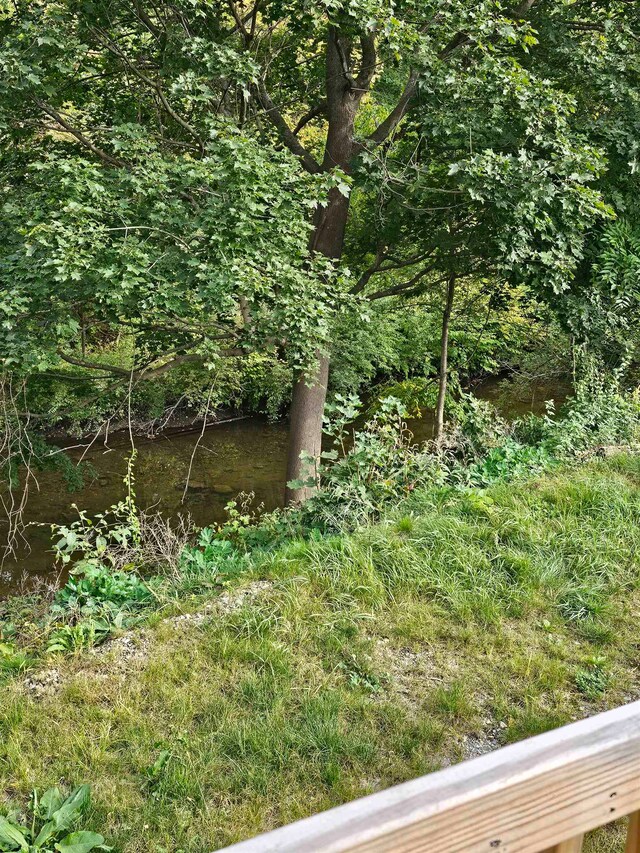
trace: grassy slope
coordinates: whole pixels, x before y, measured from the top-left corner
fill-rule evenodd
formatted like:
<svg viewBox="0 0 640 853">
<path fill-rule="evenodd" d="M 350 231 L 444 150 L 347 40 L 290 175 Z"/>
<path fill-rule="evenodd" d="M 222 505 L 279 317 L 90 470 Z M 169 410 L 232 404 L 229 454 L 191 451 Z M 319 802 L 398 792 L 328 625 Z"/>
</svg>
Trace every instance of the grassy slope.
<svg viewBox="0 0 640 853">
<path fill-rule="evenodd" d="M 254 598 L 201 624 L 163 622 L 148 631 L 144 657 L 122 666 L 115 655 L 68 658 L 56 663 L 64 678 L 64 688 L 52 697 L 34 699 L 16 682 L 3 687 L 0 709 L 0 790 L 7 799 L 22 801 L 33 785 L 91 782 L 95 801 L 90 823 L 122 851 L 205 851 L 613 705 L 637 698 L 640 534 L 640 459 L 619 457 L 520 484 L 493 487 L 486 496 L 415 496 L 394 515 L 351 536 L 286 547 L 256 569 L 256 576 L 273 581 Z M 604 832 L 590 848 L 609 851 L 616 832 Z"/>
</svg>

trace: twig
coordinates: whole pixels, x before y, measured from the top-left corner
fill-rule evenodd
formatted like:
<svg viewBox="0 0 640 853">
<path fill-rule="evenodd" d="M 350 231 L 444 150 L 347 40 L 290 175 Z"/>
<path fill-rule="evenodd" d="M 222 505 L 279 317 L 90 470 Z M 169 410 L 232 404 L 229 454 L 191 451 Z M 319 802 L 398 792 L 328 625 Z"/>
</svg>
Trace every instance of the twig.
<svg viewBox="0 0 640 853">
<path fill-rule="evenodd" d="M 186 480 L 181 500 L 181 503 L 184 503 L 188 489 L 195 455 L 206 430 L 210 404 L 214 386 L 213 383 L 210 387 L 207 399 L 203 421 L 201 431 L 192 451 Z"/>
</svg>

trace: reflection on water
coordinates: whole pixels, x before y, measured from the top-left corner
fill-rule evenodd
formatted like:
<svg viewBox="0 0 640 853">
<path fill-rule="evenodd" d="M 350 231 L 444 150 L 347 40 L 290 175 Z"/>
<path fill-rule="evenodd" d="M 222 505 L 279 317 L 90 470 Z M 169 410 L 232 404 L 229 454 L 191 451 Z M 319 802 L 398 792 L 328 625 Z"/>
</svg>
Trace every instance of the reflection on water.
<svg viewBox="0 0 640 853">
<path fill-rule="evenodd" d="M 203 526 L 224 519 L 224 505 L 240 492 L 254 491 L 257 501 L 270 510 L 282 504 L 286 469 L 287 424 L 271 424 L 259 417 L 211 426 L 204 434 L 195 453 L 194 448 L 200 434 L 200 430 L 165 435 L 154 440 L 136 439 L 135 487 L 137 502 L 142 508 L 159 510 L 167 516 L 189 513 L 196 524 Z M 125 496 L 126 459 L 131 449 L 128 435 L 122 434 L 109 438 L 109 450 L 97 443 L 84 457 L 94 469 L 93 476 L 87 477 L 84 488 L 72 494 L 65 490 L 58 472 L 38 473 L 39 491 L 31 491 L 25 519 L 40 526 L 31 525 L 27 531 L 30 548 L 22 548 L 17 560 L 4 560 L 0 595 L 9 592 L 23 574 L 46 576 L 52 573 L 51 537 L 50 522 L 67 524 L 78 518 L 72 503 L 87 511 L 89 517 L 108 508 Z M 193 456 L 189 486 L 183 501 L 184 488 Z M 69 455 L 78 460 L 82 451 L 72 449 Z"/>
<path fill-rule="evenodd" d="M 168 434 L 154 440 L 136 439 L 138 453 L 135 469 L 137 504 L 143 508 L 160 510 L 167 517 L 189 513 L 196 524 L 203 526 L 223 520 L 225 504 L 240 492 L 254 492 L 258 503 L 270 510 L 282 505 L 285 481 L 288 426 L 284 423 L 272 424 L 261 418 L 251 418 L 211 426 L 204 434 L 194 455 L 194 448 L 200 433 L 196 431 Z M 15 560 L 7 558 L 0 572 L 0 595 L 6 595 L 15 590 L 19 580 L 23 575 L 45 577 L 55 576 L 50 549 L 50 522 L 65 524 L 78 518 L 71 504 L 76 503 L 91 516 L 106 509 L 125 496 L 124 478 L 130 445 L 128 436 L 122 434 L 110 438 L 108 449 L 96 443 L 84 457 L 95 470 L 81 491 L 71 494 L 65 490 L 57 472 L 38 473 L 39 491 L 31 491 L 25 519 L 31 523 L 27 531 L 30 548 L 23 547 Z M 538 389 L 526 400 L 507 400 L 506 408 L 510 414 L 544 410 L 544 399 L 555 398 L 558 403 L 566 394 L 566 389 Z M 410 426 L 417 440 L 421 441 L 432 437 L 433 418 L 428 414 L 423 420 L 411 422 Z M 477 390 L 478 396 L 500 403 L 497 380 L 483 383 Z M 191 464 L 190 487 L 183 500 L 183 492 Z M 70 450 L 70 456 L 80 459 L 82 450 Z"/>
</svg>

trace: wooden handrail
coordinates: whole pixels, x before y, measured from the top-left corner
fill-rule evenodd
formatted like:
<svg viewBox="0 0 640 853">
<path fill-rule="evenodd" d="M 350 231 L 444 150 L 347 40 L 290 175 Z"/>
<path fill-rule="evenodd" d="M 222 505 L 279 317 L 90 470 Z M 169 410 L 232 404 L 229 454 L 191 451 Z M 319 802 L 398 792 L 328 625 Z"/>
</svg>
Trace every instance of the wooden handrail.
<svg viewBox="0 0 640 853">
<path fill-rule="evenodd" d="M 226 848 L 225 853 L 393 853 L 566 853 L 580 853 L 583 833 L 630 814 L 626 853 L 640 853 L 640 702 L 634 702 L 391 788 Z"/>
</svg>

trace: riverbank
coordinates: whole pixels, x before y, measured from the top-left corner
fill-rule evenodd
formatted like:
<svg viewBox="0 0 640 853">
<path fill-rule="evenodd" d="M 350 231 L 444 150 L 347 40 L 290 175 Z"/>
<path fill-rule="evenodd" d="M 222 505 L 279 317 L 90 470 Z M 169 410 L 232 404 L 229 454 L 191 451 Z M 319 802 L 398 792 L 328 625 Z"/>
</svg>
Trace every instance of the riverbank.
<svg viewBox="0 0 640 853">
<path fill-rule="evenodd" d="M 286 422 L 224 410 L 212 414 L 206 431 L 193 413 L 187 417 L 183 413 L 165 424 L 164 431 L 149 438 L 149 423 L 136 422 L 136 488 L 138 505 L 145 510 L 160 511 L 166 519 L 189 515 L 200 527 L 225 521 L 225 505 L 239 493 L 254 494 L 254 506 L 262 506 L 267 512 L 282 506 L 285 491 L 288 426 Z M 74 503 L 92 517 L 121 500 L 127 492 L 123 482 L 131 449 L 131 437 L 126 429 L 118 431 L 112 422 L 108 435 L 94 433 L 82 438 L 57 435 L 60 447 L 68 447 L 73 491 L 66 489 L 60 470 L 38 470 L 23 514 L 25 541 L 19 540 L 17 554 L 9 555 L 0 569 L 0 598 L 14 593 L 30 583 L 53 583 L 58 575 L 51 549 L 51 524 L 70 524 L 78 518 Z M 552 386 L 530 386 L 522 397 L 511 395 L 501 399 L 501 378 L 484 379 L 474 391 L 477 398 L 502 403 L 504 414 L 511 418 L 544 410 L 544 400 L 553 399 L 559 407 L 568 389 L 558 381 Z M 421 417 L 408 420 L 416 442 L 432 439 L 434 414 L 427 408 Z M 4 536 L 7 523 L 0 517 L 0 537 Z M 401 395 L 408 390 L 397 385 L 393 390 Z M 364 421 L 362 416 L 354 427 L 361 427 Z"/>
<path fill-rule="evenodd" d="M 554 471 L 527 481 L 497 484 L 481 491 L 415 490 L 401 505 L 354 532 L 315 541 L 294 541 L 270 553 L 260 553 L 224 589 L 177 600 L 139 629 L 94 652 L 54 657 L 4 683 L 0 722 L 0 790 L 8 804 L 24 804 L 32 786 L 92 784 L 94 806 L 87 822 L 120 851 L 205 851 L 588 714 L 637 698 L 640 517 L 640 459 L 626 454 Z M 605 831 L 592 849 L 607 850 L 614 835 Z"/>
</svg>

